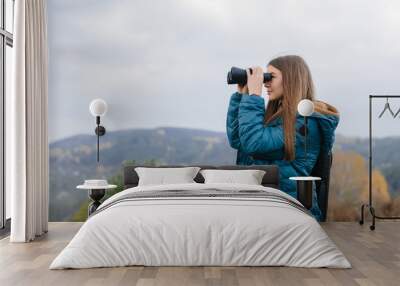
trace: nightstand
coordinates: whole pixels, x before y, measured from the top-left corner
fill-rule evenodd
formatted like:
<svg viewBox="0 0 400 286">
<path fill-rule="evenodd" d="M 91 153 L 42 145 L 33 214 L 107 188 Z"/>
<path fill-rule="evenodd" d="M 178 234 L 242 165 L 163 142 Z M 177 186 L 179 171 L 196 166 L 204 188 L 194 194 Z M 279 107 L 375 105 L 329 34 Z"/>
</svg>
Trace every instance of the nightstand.
<svg viewBox="0 0 400 286">
<path fill-rule="evenodd" d="M 104 197 L 106 190 L 111 189 L 113 189 L 117 187 L 116 185 L 112 185 L 106 184 L 99 186 L 92 185 L 88 184 L 83 184 L 85 185 L 80 185 L 75 188 L 80 189 L 88 190 L 88 194 L 92 201 L 89 205 L 88 208 L 88 216 L 90 216 L 99 207 L 101 203 L 100 200 Z"/>
<path fill-rule="evenodd" d="M 297 182 L 297 200 L 301 202 L 307 209 L 311 209 L 312 205 L 312 182 L 314 181 L 321 180 L 321 177 L 303 176 L 304 177 L 298 176 L 300 177 L 290 177 L 289 179 Z"/>
</svg>

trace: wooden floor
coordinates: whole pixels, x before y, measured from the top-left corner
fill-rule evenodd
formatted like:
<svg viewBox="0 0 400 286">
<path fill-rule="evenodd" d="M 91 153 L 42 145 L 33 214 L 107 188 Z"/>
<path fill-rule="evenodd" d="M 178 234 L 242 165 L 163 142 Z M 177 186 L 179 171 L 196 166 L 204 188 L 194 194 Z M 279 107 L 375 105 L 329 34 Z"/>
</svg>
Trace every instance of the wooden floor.
<svg viewBox="0 0 400 286">
<path fill-rule="evenodd" d="M 400 285 L 400 222 L 381 222 L 377 223 L 377 229 L 373 232 L 369 230 L 368 225 L 360 226 L 356 223 L 324 223 L 323 227 L 349 260 L 354 268 L 348 270 L 336 269 L 313 269 L 282 267 L 129 267 L 76 270 L 48 270 L 49 264 L 73 236 L 80 227 L 82 223 L 50 223 L 49 233 L 43 237 L 31 243 L 10 244 L 8 237 L 0 241 L 0 286 L 35 285 L 66 285 L 70 286 L 79 285 L 165 285 L 169 286 L 194 285 L 315 285 Z"/>
</svg>

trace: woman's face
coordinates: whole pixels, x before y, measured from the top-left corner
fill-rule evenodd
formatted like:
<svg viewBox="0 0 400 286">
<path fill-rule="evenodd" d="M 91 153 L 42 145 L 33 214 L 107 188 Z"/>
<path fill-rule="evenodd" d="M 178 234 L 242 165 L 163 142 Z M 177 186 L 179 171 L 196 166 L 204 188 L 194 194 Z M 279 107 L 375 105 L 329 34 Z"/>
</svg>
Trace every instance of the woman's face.
<svg viewBox="0 0 400 286">
<path fill-rule="evenodd" d="M 272 73 L 272 80 L 265 83 L 264 85 L 267 90 L 267 95 L 268 93 L 269 100 L 276 100 L 282 97 L 283 95 L 282 74 L 280 70 L 271 65 L 268 65 L 267 69 L 268 73 Z"/>
</svg>

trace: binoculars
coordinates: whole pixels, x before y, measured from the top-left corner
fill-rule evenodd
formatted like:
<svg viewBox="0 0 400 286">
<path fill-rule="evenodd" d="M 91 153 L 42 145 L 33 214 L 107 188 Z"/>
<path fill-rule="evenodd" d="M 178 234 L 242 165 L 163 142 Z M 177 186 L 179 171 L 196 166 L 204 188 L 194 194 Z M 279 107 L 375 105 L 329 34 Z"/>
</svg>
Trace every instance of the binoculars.
<svg viewBox="0 0 400 286">
<path fill-rule="evenodd" d="M 247 83 L 247 73 L 245 69 L 238 68 L 236 67 L 232 67 L 227 76 L 227 83 L 230 84 L 235 84 L 246 85 Z M 264 83 L 269 81 L 272 80 L 272 74 L 270 73 L 264 73 L 264 79 L 263 81 Z"/>
</svg>

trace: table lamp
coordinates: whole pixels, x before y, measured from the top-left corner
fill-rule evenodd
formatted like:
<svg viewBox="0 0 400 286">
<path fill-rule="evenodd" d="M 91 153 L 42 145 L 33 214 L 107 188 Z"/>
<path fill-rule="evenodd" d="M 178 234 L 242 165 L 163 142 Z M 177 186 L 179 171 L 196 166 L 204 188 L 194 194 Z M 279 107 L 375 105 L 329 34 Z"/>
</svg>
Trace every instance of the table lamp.
<svg viewBox="0 0 400 286">
<path fill-rule="evenodd" d="M 316 180 L 322 179 L 318 177 L 305 176 L 303 177 L 290 177 L 291 180 L 295 180 L 297 183 L 297 200 L 299 201 L 309 210 L 312 206 L 312 182 Z M 297 109 L 300 115 L 304 116 L 304 142 L 305 157 L 307 161 L 307 117 L 313 114 L 314 110 L 314 105 L 312 101 L 307 99 L 302 99 L 298 104 Z"/>
</svg>

